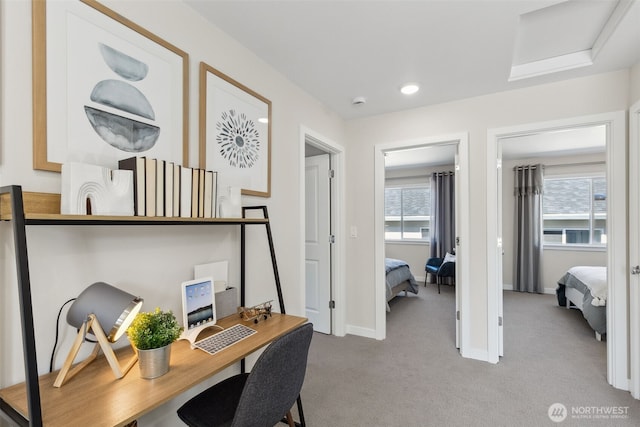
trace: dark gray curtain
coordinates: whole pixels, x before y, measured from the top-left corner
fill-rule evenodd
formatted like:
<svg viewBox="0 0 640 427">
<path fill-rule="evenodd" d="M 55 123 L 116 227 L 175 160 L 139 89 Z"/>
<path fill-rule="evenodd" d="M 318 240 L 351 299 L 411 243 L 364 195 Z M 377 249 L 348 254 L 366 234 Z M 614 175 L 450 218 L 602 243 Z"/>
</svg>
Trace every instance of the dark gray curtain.
<svg viewBox="0 0 640 427">
<path fill-rule="evenodd" d="M 519 166 L 515 167 L 515 221 L 516 225 L 515 232 L 514 277 L 514 290 L 522 292 L 543 293 L 544 287 L 541 278 L 541 266 L 543 245 L 542 218 L 543 170 L 543 165 Z"/>
<path fill-rule="evenodd" d="M 431 206 L 430 229 L 430 257 L 444 257 L 447 252 L 453 253 L 455 249 L 455 179 L 454 172 L 438 172 L 431 175 Z"/>
</svg>

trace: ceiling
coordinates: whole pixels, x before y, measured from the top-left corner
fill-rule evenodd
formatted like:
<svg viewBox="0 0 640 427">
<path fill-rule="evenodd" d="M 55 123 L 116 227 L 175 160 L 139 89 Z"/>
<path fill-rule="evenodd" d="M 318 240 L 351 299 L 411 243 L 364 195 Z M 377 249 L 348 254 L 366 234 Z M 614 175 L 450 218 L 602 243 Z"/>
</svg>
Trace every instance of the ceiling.
<svg viewBox="0 0 640 427">
<path fill-rule="evenodd" d="M 439 0 L 405 1 L 401 0 L 283 1 L 257 0 L 251 1 L 183 0 L 208 20 L 235 39 L 300 87 L 346 120 L 393 112 L 503 91 L 627 68 L 640 62 L 640 2 L 634 0 L 562 1 L 552 0 Z M 401 95 L 398 88 L 405 82 L 418 82 L 422 89 L 412 96 Z M 367 102 L 355 105 L 351 102 L 357 97 L 363 97 Z M 537 75 L 549 69 L 557 72 Z"/>
</svg>

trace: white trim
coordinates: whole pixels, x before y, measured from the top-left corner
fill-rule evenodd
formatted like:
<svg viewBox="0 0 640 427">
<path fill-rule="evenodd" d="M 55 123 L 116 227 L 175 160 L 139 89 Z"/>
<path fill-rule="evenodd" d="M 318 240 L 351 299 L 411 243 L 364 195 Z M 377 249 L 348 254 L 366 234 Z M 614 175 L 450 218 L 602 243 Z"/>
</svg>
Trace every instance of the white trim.
<svg viewBox="0 0 640 427">
<path fill-rule="evenodd" d="M 607 189 L 608 193 L 607 214 L 610 239 L 607 247 L 608 273 L 607 279 L 610 284 L 607 308 L 607 380 L 615 388 L 628 389 L 629 383 L 627 376 L 627 263 L 626 250 L 627 240 L 626 223 L 626 140 L 625 136 L 626 128 L 625 112 L 621 111 L 581 117 L 488 130 L 487 139 L 487 218 L 498 218 L 497 186 L 498 148 L 500 138 L 580 126 L 607 125 Z M 492 242 L 497 242 L 499 226 L 495 221 L 487 221 L 487 263 L 488 303 L 488 319 L 494 318 L 497 312 L 499 303 L 502 299 L 501 288 L 496 280 L 502 267 L 502 259 Z M 498 357 L 499 340 L 498 327 L 488 320 L 488 350 L 490 360 L 497 361 Z"/>
<path fill-rule="evenodd" d="M 301 125 L 300 130 L 299 169 L 299 204 L 300 220 L 299 265 L 305 266 L 305 199 L 304 195 L 305 183 L 305 145 L 308 141 L 312 145 L 329 153 L 331 157 L 331 165 L 336 174 L 331 184 L 332 212 L 332 219 L 336 241 L 333 247 L 332 258 L 333 269 L 332 276 L 332 295 L 336 305 L 332 312 L 332 334 L 338 336 L 344 336 L 346 332 L 346 290 L 345 285 L 346 281 L 345 260 L 346 235 L 345 228 L 345 190 L 346 180 L 344 150 L 342 146 L 312 130 Z M 301 267 L 299 281 L 302 285 L 302 307 L 306 306 L 305 297 L 305 269 Z"/>
<path fill-rule="evenodd" d="M 462 357 L 473 359 L 481 361 L 489 362 L 489 357 L 487 351 L 483 349 L 479 348 L 468 348 L 470 349 L 465 349 L 463 352 L 462 348 L 460 353 Z"/>
<path fill-rule="evenodd" d="M 375 263 L 375 338 L 380 340 L 386 338 L 386 298 L 384 260 L 385 254 L 384 225 L 384 186 L 385 182 L 384 152 L 411 147 L 422 147 L 447 143 L 457 144 L 459 170 L 456 173 L 456 184 L 460 193 L 460 200 L 464 201 L 458 205 L 459 223 L 458 235 L 461 239 L 461 243 L 457 249 L 457 254 L 464 262 L 459 263 L 461 268 L 456 269 L 457 276 L 456 297 L 460 304 L 459 308 L 461 312 L 460 329 L 460 352 L 462 356 L 476 358 L 477 353 L 466 351 L 471 342 L 470 337 L 471 324 L 470 313 L 470 289 L 469 254 L 469 222 L 470 218 L 469 205 L 469 138 L 468 133 L 459 133 L 405 141 L 398 141 L 389 143 L 377 144 L 374 148 L 374 233 L 375 245 L 374 249 Z M 487 360 L 481 356 L 478 360 Z"/>
<path fill-rule="evenodd" d="M 640 100 L 630 107 L 629 116 L 629 218 L 629 254 L 630 266 L 640 265 L 640 173 L 638 169 L 640 165 Z M 633 398 L 640 399 L 640 274 L 629 274 L 629 291 L 630 355 L 630 390 Z"/>
<path fill-rule="evenodd" d="M 367 338 L 372 338 L 372 339 L 376 338 L 376 332 L 374 329 L 366 328 L 361 327 L 352 325 L 347 325 L 346 328 L 346 333 L 352 335 L 359 336 Z"/>
</svg>

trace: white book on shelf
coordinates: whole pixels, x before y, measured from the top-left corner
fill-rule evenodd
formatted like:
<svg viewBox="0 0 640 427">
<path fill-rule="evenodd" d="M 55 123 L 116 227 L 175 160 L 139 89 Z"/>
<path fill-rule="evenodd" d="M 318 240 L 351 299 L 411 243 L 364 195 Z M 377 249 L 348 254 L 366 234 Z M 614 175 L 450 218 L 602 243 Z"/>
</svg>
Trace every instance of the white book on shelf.
<svg viewBox="0 0 640 427">
<path fill-rule="evenodd" d="M 213 182 L 213 171 L 205 171 L 204 174 L 204 218 L 213 218 L 212 211 L 212 200 L 213 192 L 212 188 Z"/>
<path fill-rule="evenodd" d="M 156 166 L 157 164 L 156 159 L 147 157 L 145 161 L 146 179 L 146 216 L 152 217 L 156 215 L 156 170 Z"/>
<path fill-rule="evenodd" d="M 165 161 L 165 175 L 164 186 L 165 190 L 164 194 L 165 202 L 165 213 L 164 211 L 166 217 L 171 217 L 175 216 L 173 209 L 174 205 L 173 195 L 174 187 L 174 162 Z"/>
<path fill-rule="evenodd" d="M 182 166 L 178 164 L 173 164 L 174 171 L 173 174 L 173 214 L 176 218 L 180 216 L 181 190 L 181 172 Z"/>
<path fill-rule="evenodd" d="M 165 216 L 164 209 L 165 211 L 165 200 L 164 202 L 165 194 L 165 161 L 158 159 L 156 161 L 156 216 Z"/>
<path fill-rule="evenodd" d="M 191 218 L 191 211 L 192 203 L 191 199 L 192 195 L 192 168 L 182 166 L 181 169 L 180 200 L 180 216 L 186 218 Z"/>
</svg>

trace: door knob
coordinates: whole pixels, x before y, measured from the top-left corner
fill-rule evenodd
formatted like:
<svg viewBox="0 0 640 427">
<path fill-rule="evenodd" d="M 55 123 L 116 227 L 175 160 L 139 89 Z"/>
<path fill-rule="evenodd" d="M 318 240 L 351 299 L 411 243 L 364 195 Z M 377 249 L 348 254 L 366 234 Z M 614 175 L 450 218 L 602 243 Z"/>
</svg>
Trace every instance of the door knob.
<svg viewBox="0 0 640 427">
<path fill-rule="evenodd" d="M 636 265 L 637 266 L 632 267 L 631 272 L 632 275 L 636 275 L 640 274 L 640 266 Z"/>
</svg>

